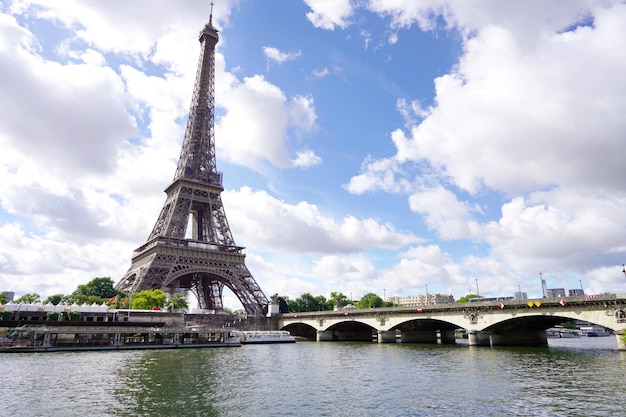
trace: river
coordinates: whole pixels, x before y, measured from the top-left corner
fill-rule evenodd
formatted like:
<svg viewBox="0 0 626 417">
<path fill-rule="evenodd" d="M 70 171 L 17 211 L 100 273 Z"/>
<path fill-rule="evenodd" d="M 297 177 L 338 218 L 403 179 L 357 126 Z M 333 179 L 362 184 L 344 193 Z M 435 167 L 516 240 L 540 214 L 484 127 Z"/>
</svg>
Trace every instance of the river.
<svg viewBox="0 0 626 417">
<path fill-rule="evenodd" d="M 71 352 L 1 355 L 0 415 L 16 416 L 296 416 L 626 416 L 626 397 L 624 381 L 626 374 L 626 352 L 617 351 L 615 337 L 602 338 L 550 339 L 550 348 L 510 348 L 470 347 L 466 345 L 401 345 L 329 342 L 301 342 L 285 345 L 248 345 L 238 348 L 93 352 Z"/>
</svg>

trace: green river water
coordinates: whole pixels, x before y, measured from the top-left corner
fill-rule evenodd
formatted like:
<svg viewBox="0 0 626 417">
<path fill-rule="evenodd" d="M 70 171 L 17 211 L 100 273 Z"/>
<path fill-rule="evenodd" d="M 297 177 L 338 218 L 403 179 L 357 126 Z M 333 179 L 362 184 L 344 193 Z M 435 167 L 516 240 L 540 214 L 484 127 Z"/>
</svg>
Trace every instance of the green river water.
<svg viewBox="0 0 626 417">
<path fill-rule="evenodd" d="M 0 416 L 388 416 L 626 416 L 626 352 L 618 352 L 615 337 L 602 338 L 550 339 L 550 348 L 502 348 L 430 345 L 392 345 L 371 343 L 305 342 L 283 345 L 248 345 L 238 348 L 88 352 L 71 352 L 1 355 L 2 383 L 0 387 Z"/>
</svg>

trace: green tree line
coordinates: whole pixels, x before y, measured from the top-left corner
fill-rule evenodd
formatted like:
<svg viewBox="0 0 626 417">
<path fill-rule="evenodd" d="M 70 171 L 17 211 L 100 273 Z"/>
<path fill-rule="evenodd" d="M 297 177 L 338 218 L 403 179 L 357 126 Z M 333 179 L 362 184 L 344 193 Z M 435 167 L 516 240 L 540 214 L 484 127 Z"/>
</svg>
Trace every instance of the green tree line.
<svg viewBox="0 0 626 417">
<path fill-rule="evenodd" d="M 277 299 L 279 303 L 279 311 L 282 313 L 290 313 L 320 311 L 333 311 L 335 307 L 342 308 L 348 305 L 352 305 L 358 308 L 392 307 L 394 303 L 386 302 L 379 296 L 373 293 L 369 293 L 357 300 L 351 300 L 346 295 L 341 292 L 331 292 L 329 299 L 322 295 L 313 296 L 311 293 L 305 293 L 292 300 L 287 296 L 279 296 L 276 294 L 273 298 Z"/>
<path fill-rule="evenodd" d="M 70 305 L 75 303 L 79 305 L 107 304 L 114 308 L 142 309 L 167 308 L 171 311 L 180 311 L 188 309 L 188 303 L 182 294 L 175 293 L 168 299 L 167 294 L 160 289 L 140 291 L 134 294 L 128 294 L 114 289 L 114 281 L 109 277 L 97 277 L 85 284 L 79 285 L 75 291 L 68 295 L 60 294 L 52 294 L 42 301 L 44 305 L 50 303 L 54 305 L 63 304 Z M 41 296 L 36 293 L 27 293 L 14 300 L 13 303 L 18 304 L 22 303 L 29 304 L 42 302 Z M 8 300 L 8 294 L 0 292 L 0 304 L 6 304 Z"/>
</svg>

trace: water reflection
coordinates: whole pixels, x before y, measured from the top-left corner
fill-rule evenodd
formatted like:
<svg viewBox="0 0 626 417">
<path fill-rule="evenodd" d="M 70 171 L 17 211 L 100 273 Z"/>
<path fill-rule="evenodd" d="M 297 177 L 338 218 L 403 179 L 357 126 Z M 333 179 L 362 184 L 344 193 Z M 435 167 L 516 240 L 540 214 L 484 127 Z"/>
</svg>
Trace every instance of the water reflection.
<svg viewBox="0 0 626 417">
<path fill-rule="evenodd" d="M 294 416 L 530 416 L 623 416 L 623 377 L 626 373 L 626 353 L 589 342 L 545 348 L 495 348 L 460 346 L 404 345 L 382 345 L 363 343 L 313 343 L 247 346 L 241 348 L 146 351 L 91 352 L 0 355 L 0 366 L 3 371 L 3 388 L 0 392 L 0 402 L 11 405 L 12 415 L 115 416 Z"/>
<path fill-rule="evenodd" d="M 173 351 L 145 351 L 142 355 L 127 362 L 125 368 L 116 370 L 117 378 L 114 394 L 121 407 L 128 415 L 141 416 L 167 415 L 178 416 L 221 416 L 219 409 L 226 396 L 217 389 L 224 373 L 229 372 L 229 361 L 233 358 L 228 349 L 186 349 Z"/>
</svg>

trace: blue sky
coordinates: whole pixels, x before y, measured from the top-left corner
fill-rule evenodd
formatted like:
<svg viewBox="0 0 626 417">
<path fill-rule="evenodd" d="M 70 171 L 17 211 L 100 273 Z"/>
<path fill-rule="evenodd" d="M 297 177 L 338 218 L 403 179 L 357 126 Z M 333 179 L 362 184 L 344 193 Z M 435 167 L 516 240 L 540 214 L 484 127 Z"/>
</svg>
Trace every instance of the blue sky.
<svg viewBox="0 0 626 417">
<path fill-rule="evenodd" d="M 337 290 L 357 298 L 369 292 L 390 296 L 440 292 L 460 297 L 477 288 L 485 296 L 511 295 L 520 288 L 531 296 L 541 296 L 540 271 L 551 288 L 585 288 L 587 293 L 626 292 L 626 280 L 621 265 L 626 259 L 626 169 L 622 154 L 626 128 L 626 53 L 620 41 L 626 37 L 626 3 L 619 1 L 496 1 L 323 0 L 219 1 L 214 6 L 214 22 L 221 32 L 216 55 L 216 140 L 218 167 L 225 174 L 223 199 L 235 241 L 247 248 L 247 264 L 266 295 L 328 294 Z M 170 1 L 4 0 L 0 4 L 0 111 L 0 289 L 24 293 L 68 293 L 95 276 L 110 276 L 117 282 L 129 267 L 132 250 L 144 243 L 159 213 L 179 155 L 199 52 L 197 34 L 209 18 L 210 1 Z M 225 304 L 238 309 L 238 302 L 228 293 Z"/>
</svg>

